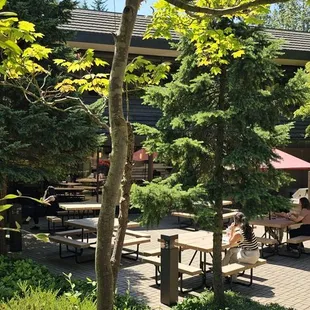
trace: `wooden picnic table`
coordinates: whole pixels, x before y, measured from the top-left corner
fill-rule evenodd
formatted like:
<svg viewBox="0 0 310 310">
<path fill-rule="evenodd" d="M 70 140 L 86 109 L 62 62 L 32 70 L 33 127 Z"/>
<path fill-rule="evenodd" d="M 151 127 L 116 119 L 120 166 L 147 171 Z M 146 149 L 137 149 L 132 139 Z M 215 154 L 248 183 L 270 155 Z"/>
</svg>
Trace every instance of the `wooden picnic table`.
<svg viewBox="0 0 310 310">
<path fill-rule="evenodd" d="M 190 249 L 195 251 L 190 262 L 190 266 L 197 253 L 200 252 L 199 264 L 204 276 L 204 283 L 206 280 L 206 274 L 209 270 L 207 261 L 207 254 L 212 255 L 213 249 L 213 233 L 205 231 L 198 231 L 194 232 L 191 232 L 178 235 L 178 238 L 174 244 L 182 249 Z M 222 243 L 222 250 L 229 248 L 229 243 Z M 181 262 L 181 256 L 180 259 Z"/>
<path fill-rule="evenodd" d="M 288 233 L 289 235 L 289 228 L 292 227 L 296 228 L 296 226 L 301 225 L 297 223 L 288 219 L 282 218 L 271 218 L 273 219 L 263 218 L 265 219 L 261 219 L 251 220 L 249 223 L 250 225 L 255 226 L 263 226 L 265 227 L 265 231 L 262 236 L 263 238 L 267 236 L 267 232 L 269 234 L 269 238 L 272 237 L 272 238 L 277 240 L 279 244 L 282 244 L 282 240 L 279 239 L 281 238 L 279 235 L 276 230 L 277 229 L 286 229 L 287 239 L 289 238 Z"/>
<path fill-rule="evenodd" d="M 82 184 L 83 183 L 69 182 L 60 182 L 59 184 L 60 186 L 69 187 L 81 186 Z"/>
<path fill-rule="evenodd" d="M 85 218 L 81 219 L 71 219 L 66 221 L 65 224 L 68 226 L 70 226 L 84 229 L 97 230 L 98 220 L 98 218 Z M 127 228 L 134 228 L 139 227 L 139 223 L 137 222 L 130 221 L 127 225 Z M 117 228 L 119 223 L 117 218 L 115 218 L 114 221 L 114 228 Z"/>
<path fill-rule="evenodd" d="M 89 211 L 100 210 L 101 208 L 101 204 L 97 203 L 91 203 L 93 204 L 87 203 L 78 203 L 80 204 L 74 203 L 70 203 L 64 204 L 66 203 L 62 203 L 58 206 L 64 210 L 69 211 Z"/>
<path fill-rule="evenodd" d="M 175 244 L 183 249 L 192 249 L 192 250 L 201 252 L 205 253 L 209 253 L 213 252 L 213 234 L 212 232 L 202 231 L 195 231 L 197 232 L 192 232 L 181 234 L 178 235 L 178 239 L 176 240 Z M 225 249 L 229 247 L 229 243 L 222 243 L 222 249 Z"/>
<path fill-rule="evenodd" d="M 276 218 L 272 219 L 264 218 L 265 219 L 260 219 L 252 220 L 248 223 L 251 225 L 262 226 L 270 228 L 278 228 L 282 229 L 296 224 L 296 223 L 290 220 L 283 218 Z"/>
<path fill-rule="evenodd" d="M 97 179 L 95 178 L 81 178 L 76 180 L 78 181 L 76 182 L 85 183 L 97 183 Z M 103 179 L 99 179 L 98 182 L 99 183 L 103 182 L 104 181 Z"/>
<path fill-rule="evenodd" d="M 79 192 L 83 191 L 84 188 L 82 187 L 55 187 L 55 190 L 59 192 L 69 192 L 67 193 L 74 192 Z"/>
</svg>

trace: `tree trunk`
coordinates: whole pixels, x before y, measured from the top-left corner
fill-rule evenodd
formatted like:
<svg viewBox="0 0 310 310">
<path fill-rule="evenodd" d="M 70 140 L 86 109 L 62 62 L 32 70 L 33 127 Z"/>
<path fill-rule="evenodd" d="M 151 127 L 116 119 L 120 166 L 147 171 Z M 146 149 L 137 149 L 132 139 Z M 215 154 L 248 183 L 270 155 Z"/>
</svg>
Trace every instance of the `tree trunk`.
<svg viewBox="0 0 310 310">
<path fill-rule="evenodd" d="M 111 258 L 111 241 L 113 232 L 115 207 L 118 203 L 119 191 L 127 155 L 127 145 L 128 141 L 127 126 L 123 113 L 122 98 L 123 81 L 128 58 L 128 52 L 134 25 L 141 0 L 126 0 L 126 5 L 123 11 L 120 27 L 115 39 L 116 40 L 113 60 L 111 70 L 109 88 L 109 115 L 112 149 L 110 157 L 110 168 L 103 191 L 102 198 L 102 205 L 98 221 L 96 260 L 95 264 L 98 289 L 97 292 L 97 310 L 112 310 L 114 298 L 114 282 Z"/>
<path fill-rule="evenodd" d="M 215 209 L 216 213 L 215 220 L 215 228 L 213 236 L 213 271 L 214 269 L 213 281 L 214 295 L 215 301 L 219 308 L 224 308 L 225 301 L 224 298 L 224 291 L 222 279 L 222 268 L 221 264 L 222 256 L 222 243 L 223 215 L 223 208 L 222 204 L 223 196 L 223 188 L 224 184 L 223 175 L 224 141 L 224 131 L 225 129 L 224 122 L 221 118 L 218 122 L 217 127 L 215 155 L 215 171 L 214 175 L 215 191 L 214 195 L 215 199 Z M 218 106 L 218 110 L 225 110 L 225 99 L 226 77 L 226 73 L 225 68 L 222 68 L 222 71 L 220 79 L 220 90 Z"/>
<path fill-rule="evenodd" d="M 117 280 L 120 264 L 123 245 L 127 226 L 128 220 L 128 214 L 130 203 L 130 193 L 132 182 L 133 159 L 134 147 L 134 137 L 132 128 L 130 124 L 131 123 L 127 123 L 128 137 L 128 142 L 127 161 L 125 167 L 124 176 L 122 182 L 122 199 L 121 199 L 119 216 L 118 218 L 119 224 L 117 232 L 115 239 L 115 243 L 111 260 L 112 264 L 114 283 L 114 288 L 116 288 Z"/>
<path fill-rule="evenodd" d="M 6 255 L 7 253 L 7 247 L 5 238 L 6 232 L 6 231 L 0 229 L 0 255 Z M 7 193 L 7 185 L 5 181 L 4 179 L 0 187 L 0 198 L 3 198 Z M 5 227 L 6 220 L 6 216 L 5 215 L 6 211 L 5 211 L 0 215 L 4 216 L 4 218 L 1 222 L 0 220 L 0 227 Z M 6 203 L 5 201 L 1 201 L 0 204 L 4 204 Z"/>
</svg>

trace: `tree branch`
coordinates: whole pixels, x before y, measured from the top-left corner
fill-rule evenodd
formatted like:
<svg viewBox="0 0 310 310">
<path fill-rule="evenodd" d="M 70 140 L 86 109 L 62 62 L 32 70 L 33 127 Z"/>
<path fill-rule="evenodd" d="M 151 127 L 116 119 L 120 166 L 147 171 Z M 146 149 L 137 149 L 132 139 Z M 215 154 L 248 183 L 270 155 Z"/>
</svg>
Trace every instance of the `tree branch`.
<svg viewBox="0 0 310 310">
<path fill-rule="evenodd" d="M 267 5 L 275 3 L 284 3 L 290 1 L 288 0 L 256 0 L 250 1 L 246 3 L 238 4 L 234 6 L 221 9 L 206 7 L 202 7 L 190 4 L 189 4 L 183 0 L 165 0 L 166 2 L 179 8 L 189 12 L 204 13 L 207 15 L 214 16 L 219 16 L 233 14 L 239 11 L 242 11 L 252 7 L 263 5 Z"/>
<path fill-rule="evenodd" d="M 96 115 L 91 112 L 89 108 L 80 98 L 67 96 L 67 97 L 55 100 L 55 103 L 64 102 L 69 100 L 72 101 L 78 101 L 79 106 L 83 109 L 90 118 L 99 126 L 109 131 L 110 133 L 110 128 L 107 124 L 102 122 Z"/>
</svg>

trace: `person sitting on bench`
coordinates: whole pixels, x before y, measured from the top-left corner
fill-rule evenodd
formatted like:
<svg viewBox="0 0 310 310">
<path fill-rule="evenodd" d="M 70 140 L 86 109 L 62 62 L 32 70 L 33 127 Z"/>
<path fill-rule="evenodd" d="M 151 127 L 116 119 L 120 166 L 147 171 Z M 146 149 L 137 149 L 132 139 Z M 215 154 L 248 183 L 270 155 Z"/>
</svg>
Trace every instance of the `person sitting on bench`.
<svg viewBox="0 0 310 310">
<path fill-rule="evenodd" d="M 229 242 L 230 248 L 227 252 L 222 262 L 222 266 L 234 263 L 242 263 L 255 264 L 258 260 L 260 256 L 258 245 L 255 235 L 252 228 L 249 224 L 244 214 L 238 211 L 234 218 L 234 222 L 230 225 L 229 230 L 230 228 Z M 236 276 L 237 275 L 233 276 L 233 281 L 236 280 Z"/>
<path fill-rule="evenodd" d="M 45 206 L 47 207 L 46 212 L 45 210 L 46 215 L 57 215 L 57 211 L 60 209 L 57 201 L 57 197 L 55 189 L 53 186 L 48 186 L 48 187 L 45 191 L 42 200 L 50 205 Z M 35 225 L 29 229 L 34 230 L 38 230 L 40 229 L 38 225 L 40 214 L 42 217 L 42 205 L 41 205 L 36 204 L 34 208 L 33 213 L 26 219 L 25 223 L 29 223 L 32 218 L 33 220 Z"/>
<path fill-rule="evenodd" d="M 309 201 L 306 197 L 302 197 L 299 201 L 299 204 L 301 208 L 301 211 L 299 215 L 292 212 L 285 213 L 285 212 L 280 213 L 279 216 L 286 218 L 293 221 L 297 223 L 301 222 L 303 224 L 297 229 L 293 229 L 289 230 L 290 238 L 293 238 L 299 236 L 310 236 L 310 205 Z M 297 249 L 298 245 L 296 244 L 290 244 L 291 249 Z"/>
</svg>

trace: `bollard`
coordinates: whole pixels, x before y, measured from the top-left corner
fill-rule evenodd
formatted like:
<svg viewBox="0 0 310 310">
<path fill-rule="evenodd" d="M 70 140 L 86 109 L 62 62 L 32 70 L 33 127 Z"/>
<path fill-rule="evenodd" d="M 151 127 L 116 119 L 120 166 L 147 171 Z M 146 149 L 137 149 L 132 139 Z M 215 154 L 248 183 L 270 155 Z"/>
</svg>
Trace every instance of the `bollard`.
<svg viewBox="0 0 310 310">
<path fill-rule="evenodd" d="M 175 305 L 178 301 L 178 249 L 175 245 L 175 241 L 178 239 L 178 235 L 166 236 L 168 235 L 161 235 L 161 242 L 162 240 L 161 247 L 161 303 L 170 306 Z"/>
<path fill-rule="evenodd" d="M 14 203 L 12 207 L 9 210 L 9 219 L 10 227 L 12 228 L 16 228 L 16 222 L 20 224 L 21 226 L 22 220 L 22 208 L 21 204 Z M 17 252 L 22 251 L 22 237 L 21 232 L 10 231 L 10 239 L 9 243 L 10 247 L 10 252 Z"/>
</svg>

